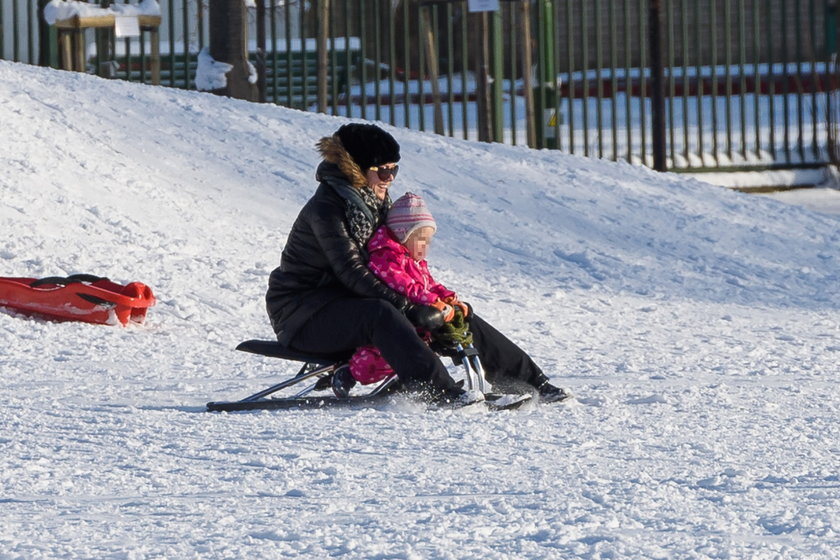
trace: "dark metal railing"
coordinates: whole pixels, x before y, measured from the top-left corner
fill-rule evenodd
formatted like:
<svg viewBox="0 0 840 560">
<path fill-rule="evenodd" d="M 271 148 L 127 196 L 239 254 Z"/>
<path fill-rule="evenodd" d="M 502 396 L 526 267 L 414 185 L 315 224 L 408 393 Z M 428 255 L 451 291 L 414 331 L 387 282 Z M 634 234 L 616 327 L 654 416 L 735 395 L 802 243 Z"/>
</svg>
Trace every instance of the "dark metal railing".
<svg viewBox="0 0 840 560">
<path fill-rule="evenodd" d="M 819 166 L 827 163 L 834 61 L 837 47 L 837 9 L 835 0 L 501 0 L 498 12 L 469 13 L 466 0 L 337 0 L 285 1 L 261 0 L 249 11 L 252 61 L 261 68 L 262 95 L 266 101 L 292 107 L 390 123 L 460 138 L 517 144 L 656 167 L 659 152 L 667 169 L 682 171 L 780 168 Z M 193 90 L 198 51 L 209 43 L 207 0 L 160 0 L 161 85 Z M 38 10 L 46 1 L 0 0 L 0 58 L 31 63 L 61 65 L 54 30 L 39 25 Z M 148 38 L 126 40 L 90 30 L 85 42 L 104 46 L 89 50 L 89 69 L 117 68 L 115 78 L 150 82 Z M 656 60 L 662 59 L 662 104 L 656 103 Z M 318 17 L 325 7 L 328 21 Z"/>
</svg>

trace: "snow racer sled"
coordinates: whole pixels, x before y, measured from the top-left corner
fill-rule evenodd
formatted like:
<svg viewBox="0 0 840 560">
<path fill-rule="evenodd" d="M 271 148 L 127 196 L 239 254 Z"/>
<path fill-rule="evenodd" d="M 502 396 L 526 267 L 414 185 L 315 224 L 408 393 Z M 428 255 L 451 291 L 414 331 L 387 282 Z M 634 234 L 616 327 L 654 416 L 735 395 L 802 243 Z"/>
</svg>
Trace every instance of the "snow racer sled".
<svg viewBox="0 0 840 560">
<path fill-rule="evenodd" d="M 139 282 L 133 282 L 124 286 L 113 282 L 108 279 L 88 274 L 75 274 L 66 277 L 26 278 L 0 278 L 0 306 L 11 308 L 24 313 L 39 315 L 53 319 L 78 321 L 111 325 L 143 322 L 148 308 L 155 304 L 155 298 L 150 288 Z"/>
<path fill-rule="evenodd" d="M 315 408 L 369 403 L 400 390 L 401 385 L 395 374 L 379 382 L 370 392 L 341 399 L 332 392 L 332 379 L 337 370 L 347 366 L 350 354 L 319 355 L 299 352 L 283 346 L 278 341 L 249 340 L 239 344 L 235 349 L 259 355 L 304 363 L 298 373 L 292 378 L 274 385 L 238 401 L 219 401 L 207 403 L 207 411 L 237 411 L 269 409 Z M 466 375 L 465 380 L 469 389 L 480 391 L 485 394 L 487 408 L 494 410 L 517 408 L 532 398 L 529 394 L 515 395 L 504 395 L 493 393 L 490 385 L 485 378 L 478 354 L 474 347 L 465 348 L 459 345 L 450 355 L 456 365 L 463 365 Z M 271 396 L 281 391 L 293 388 L 297 390 L 289 396 Z M 311 394 L 329 390 L 321 395 Z"/>
</svg>

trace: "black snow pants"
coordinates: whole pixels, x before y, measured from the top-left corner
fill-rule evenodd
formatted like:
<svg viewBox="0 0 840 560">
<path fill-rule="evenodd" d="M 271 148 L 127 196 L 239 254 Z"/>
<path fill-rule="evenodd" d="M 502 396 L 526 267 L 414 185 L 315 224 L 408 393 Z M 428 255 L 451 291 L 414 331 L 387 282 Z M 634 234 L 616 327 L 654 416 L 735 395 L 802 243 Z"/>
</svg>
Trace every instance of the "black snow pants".
<svg viewBox="0 0 840 560">
<path fill-rule="evenodd" d="M 375 345 L 402 382 L 411 390 L 451 391 L 456 389 L 456 384 L 439 358 L 422 340 L 409 320 L 387 301 L 373 298 L 342 298 L 330 302 L 311 317 L 293 337 L 290 346 L 302 352 L 351 354 L 360 346 Z M 478 316 L 473 315 L 469 321 L 475 345 L 490 383 L 520 381 L 536 387 L 548 379 L 530 357 L 510 340 Z"/>
</svg>

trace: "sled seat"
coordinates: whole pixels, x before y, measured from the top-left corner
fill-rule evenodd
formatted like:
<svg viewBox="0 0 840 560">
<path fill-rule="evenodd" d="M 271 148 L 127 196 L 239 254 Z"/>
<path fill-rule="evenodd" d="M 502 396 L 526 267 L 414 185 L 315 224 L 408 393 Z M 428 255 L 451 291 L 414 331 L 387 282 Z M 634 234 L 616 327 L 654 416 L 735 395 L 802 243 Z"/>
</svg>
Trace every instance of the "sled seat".
<svg viewBox="0 0 840 560">
<path fill-rule="evenodd" d="M 206 405 L 209 411 L 228 411 L 291 407 L 308 404 L 324 404 L 326 397 L 306 397 L 311 392 L 317 390 L 325 390 L 330 388 L 333 373 L 337 368 L 345 365 L 353 352 L 322 354 L 301 352 L 287 347 L 274 340 L 260 340 L 252 339 L 240 343 L 235 350 L 292 361 L 302 362 L 302 366 L 295 376 L 238 401 L 227 401 L 211 402 Z M 316 380 L 315 384 L 308 386 L 291 397 L 280 398 L 268 397 L 282 390 L 312 379 Z M 373 397 L 384 391 L 394 378 L 376 388 L 369 396 Z M 336 402 L 342 399 L 331 398 Z"/>
<path fill-rule="evenodd" d="M 328 365 L 348 361 L 353 352 L 341 353 L 319 354 L 302 352 L 292 349 L 281 344 L 275 340 L 260 340 L 252 339 L 241 343 L 235 348 L 237 350 L 270 357 L 320 365 Z"/>
</svg>

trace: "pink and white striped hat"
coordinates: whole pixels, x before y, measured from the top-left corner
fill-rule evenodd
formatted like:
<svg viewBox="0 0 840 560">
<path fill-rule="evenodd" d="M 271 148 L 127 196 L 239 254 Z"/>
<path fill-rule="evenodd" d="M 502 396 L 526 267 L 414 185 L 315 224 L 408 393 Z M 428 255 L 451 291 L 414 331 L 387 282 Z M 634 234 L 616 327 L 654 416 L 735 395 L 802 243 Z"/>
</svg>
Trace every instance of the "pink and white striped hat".
<svg viewBox="0 0 840 560">
<path fill-rule="evenodd" d="M 431 227 L 436 230 L 436 223 L 424 201 L 421 197 L 412 193 L 406 193 L 393 203 L 387 215 L 386 224 L 400 242 L 404 243 L 414 231 L 422 227 Z"/>
</svg>

